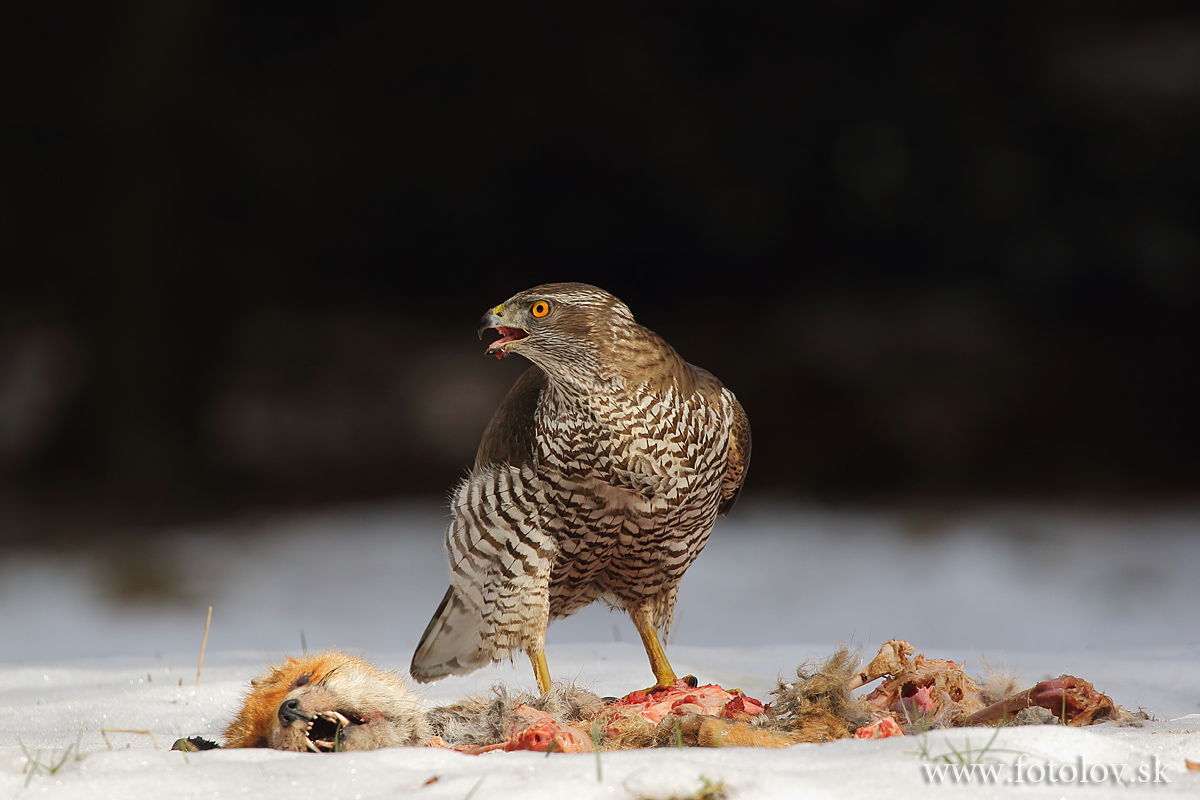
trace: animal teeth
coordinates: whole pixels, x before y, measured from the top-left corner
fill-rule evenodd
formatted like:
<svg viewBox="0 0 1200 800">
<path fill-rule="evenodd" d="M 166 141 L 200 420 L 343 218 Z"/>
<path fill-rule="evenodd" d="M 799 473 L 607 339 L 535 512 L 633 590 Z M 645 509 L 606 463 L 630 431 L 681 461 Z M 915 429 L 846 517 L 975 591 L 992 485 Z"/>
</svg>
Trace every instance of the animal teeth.
<svg viewBox="0 0 1200 800">
<path fill-rule="evenodd" d="M 348 726 L 350 723 L 349 719 L 337 711 L 326 711 L 317 713 L 317 716 L 333 721 L 340 727 Z"/>
<path fill-rule="evenodd" d="M 310 740 L 306 740 L 307 748 L 313 752 L 319 753 L 322 752 L 315 743 Z"/>
</svg>

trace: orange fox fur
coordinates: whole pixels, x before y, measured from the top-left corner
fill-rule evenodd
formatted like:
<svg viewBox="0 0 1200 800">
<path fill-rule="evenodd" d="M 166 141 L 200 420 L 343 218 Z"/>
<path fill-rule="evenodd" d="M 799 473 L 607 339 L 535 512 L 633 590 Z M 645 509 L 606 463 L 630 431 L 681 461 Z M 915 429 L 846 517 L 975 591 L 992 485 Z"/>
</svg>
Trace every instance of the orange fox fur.
<svg viewBox="0 0 1200 800">
<path fill-rule="evenodd" d="M 327 651 L 298 659 L 291 657 L 252 681 L 241 711 L 225 732 L 226 747 L 266 747 L 289 750 L 350 750 L 422 744 L 429 738 L 424 708 L 402 679 L 393 673 L 384 672 L 362 659 L 336 651 Z"/>
</svg>

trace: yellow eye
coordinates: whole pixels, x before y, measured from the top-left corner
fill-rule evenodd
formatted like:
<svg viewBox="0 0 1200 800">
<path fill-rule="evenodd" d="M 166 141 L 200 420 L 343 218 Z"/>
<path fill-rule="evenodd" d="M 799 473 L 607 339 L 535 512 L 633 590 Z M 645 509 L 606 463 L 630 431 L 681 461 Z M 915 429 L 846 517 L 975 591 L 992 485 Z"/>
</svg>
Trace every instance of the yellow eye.
<svg viewBox="0 0 1200 800">
<path fill-rule="evenodd" d="M 545 301 L 537 301 L 532 305 L 531 310 L 532 315 L 536 318 L 540 318 L 544 317 L 549 313 L 550 307 L 549 303 Z"/>
</svg>

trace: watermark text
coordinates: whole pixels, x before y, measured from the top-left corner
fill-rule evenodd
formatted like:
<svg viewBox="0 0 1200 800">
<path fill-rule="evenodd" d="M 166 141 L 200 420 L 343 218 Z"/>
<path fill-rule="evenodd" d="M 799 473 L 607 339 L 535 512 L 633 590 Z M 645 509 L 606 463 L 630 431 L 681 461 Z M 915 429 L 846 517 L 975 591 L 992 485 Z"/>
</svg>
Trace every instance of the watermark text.
<svg viewBox="0 0 1200 800">
<path fill-rule="evenodd" d="M 1101 784 L 1124 785 L 1136 783 L 1165 784 L 1171 782 L 1165 773 L 1165 765 L 1153 754 L 1146 763 L 1138 765 L 1122 763 L 1087 763 L 1081 755 L 1072 762 L 1055 762 L 1035 759 L 1022 753 L 1013 763 L 991 762 L 963 763 L 929 763 L 921 765 L 925 781 L 931 784 L 981 784 L 985 785 L 1014 784 L 1042 785 L 1049 784 Z"/>
</svg>

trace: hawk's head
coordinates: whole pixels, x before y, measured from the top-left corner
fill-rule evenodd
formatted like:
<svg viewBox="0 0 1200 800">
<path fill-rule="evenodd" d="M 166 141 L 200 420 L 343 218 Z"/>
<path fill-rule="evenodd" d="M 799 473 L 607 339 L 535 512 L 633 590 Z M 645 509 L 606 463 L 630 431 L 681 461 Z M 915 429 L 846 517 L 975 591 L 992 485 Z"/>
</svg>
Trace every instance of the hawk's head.
<svg viewBox="0 0 1200 800">
<path fill-rule="evenodd" d="M 486 352 L 501 358 L 510 353 L 522 354 L 552 376 L 583 369 L 593 370 L 603 357 L 602 348 L 611 348 L 620 331 L 633 325 L 633 316 L 627 306 L 614 296 L 597 287 L 580 283 L 555 283 L 542 285 L 519 293 L 484 313 L 479 333 L 481 337 L 484 330 L 495 329 L 502 335 L 489 345 Z"/>
</svg>

